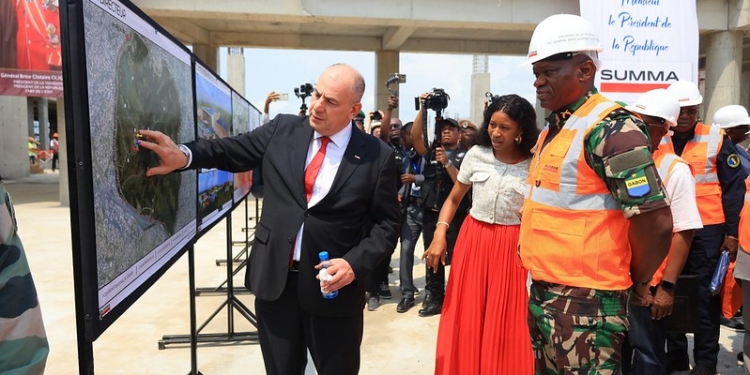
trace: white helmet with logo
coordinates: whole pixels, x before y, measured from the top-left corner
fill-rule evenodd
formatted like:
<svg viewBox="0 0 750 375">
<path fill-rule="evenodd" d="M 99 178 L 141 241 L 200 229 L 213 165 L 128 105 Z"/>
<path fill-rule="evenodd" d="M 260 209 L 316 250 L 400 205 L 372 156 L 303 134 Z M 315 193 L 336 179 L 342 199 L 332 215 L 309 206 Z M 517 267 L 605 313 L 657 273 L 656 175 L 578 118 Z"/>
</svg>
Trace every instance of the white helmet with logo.
<svg viewBox="0 0 750 375">
<path fill-rule="evenodd" d="M 597 34 L 591 24 L 581 16 L 569 14 L 559 14 L 548 17 L 537 25 L 532 35 L 527 56 L 526 64 L 533 64 L 549 57 L 560 53 L 571 52 L 592 51 L 599 52 L 603 51 Z"/>
<path fill-rule="evenodd" d="M 724 129 L 731 128 L 742 125 L 750 125 L 750 117 L 745 107 L 738 105 L 729 105 L 721 108 L 714 113 L 712 125 Z"/>
<path fill-rule="evenodd" d="M 675 126 L 680 113 L 680 104 L 676 97 L 665 89 L 655 89 L 646 92 L 641 95 L 633 105 L 626 106 L 625 109 L 635 113 L 663 119 L 671 126 Z"/>
<path fill-rule="evenodd" d="M 703 100 L 703 98 L 697 85 L 692 82 L 684 80 L 680 80 L 673 83 L 666 89 L 678 99 L 681 107 L 700 105 Z"/>
</svg>

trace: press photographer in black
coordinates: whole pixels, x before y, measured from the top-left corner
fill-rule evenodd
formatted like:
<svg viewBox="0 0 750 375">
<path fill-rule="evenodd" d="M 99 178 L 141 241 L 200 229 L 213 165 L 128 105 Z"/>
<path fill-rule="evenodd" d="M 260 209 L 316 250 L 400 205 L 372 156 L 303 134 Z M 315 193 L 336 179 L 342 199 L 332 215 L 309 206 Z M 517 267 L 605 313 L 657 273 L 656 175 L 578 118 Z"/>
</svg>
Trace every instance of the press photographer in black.
<svg viewBox="0 0 750 375">
<path fill-rule="evenodd" d="M 470 207 L 470 194 L 467 194 L 461 202 L 451 223 L 438 222 L 438 215 L 455 182 L 461 162 L 466 152 L 459 147 L 459 124 L 455 119 L 442 118 L 441 113 L 447 107 L 449 96 L 441 89 L 433 89 L 432 92 L 422 94 L 419 98 L 419 111 L 414 121 L 411 133 L 414 149 L 426 159 L 423 175 L 425 179 L 421 187 L 418 203 L 423 209 L 423 229 L 425 250 L 432 241 L 436 225 L 448 225 L 446 237 L 447 243 L 447 252 L 446 265 L 450 265 L 450 260 L 459 230 Z M 445 292 L 445 266 L 439 263 L 437 269 L 426 269 L 426 295 L 419 316 L 426 317 L 441 313 Z M 428 109 L 436 112 L 435 139 L 432 145 L 428 147 L 424 130 Z"/>
</svg>

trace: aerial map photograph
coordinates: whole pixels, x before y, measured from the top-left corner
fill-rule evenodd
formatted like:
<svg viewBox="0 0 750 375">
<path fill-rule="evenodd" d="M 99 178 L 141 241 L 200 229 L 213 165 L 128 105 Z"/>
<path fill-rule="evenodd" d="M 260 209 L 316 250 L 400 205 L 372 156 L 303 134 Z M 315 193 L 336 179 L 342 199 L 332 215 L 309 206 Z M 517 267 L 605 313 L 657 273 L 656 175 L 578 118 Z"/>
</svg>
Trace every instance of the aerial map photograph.
<svg viewBox="0 0 750 375">
<path fill-rule="evenodd" d="M 94 198 L 98 285 L 100 289 L 100 304 L 104 304 L 142 275 L 151 272 L 165 254 L 173 254 L 176 247 L 184 246 L 184 239 L 195 234 L 197 175 L 192 171 L 147 178 L 145 173 L 148 168 L 158 165 L 158 158 L 149 151 L 138 147 L 139 129 L 159 130 L 179 143 L 195 140 L 190 60 L 172 45 L 161 40 L 162 46 L 145 37 L 149 25 L 130 12 L 127 19 L 119 18 L 93 2 L 85 2 L 84 7 L 90 129 Z"/>
</svg>

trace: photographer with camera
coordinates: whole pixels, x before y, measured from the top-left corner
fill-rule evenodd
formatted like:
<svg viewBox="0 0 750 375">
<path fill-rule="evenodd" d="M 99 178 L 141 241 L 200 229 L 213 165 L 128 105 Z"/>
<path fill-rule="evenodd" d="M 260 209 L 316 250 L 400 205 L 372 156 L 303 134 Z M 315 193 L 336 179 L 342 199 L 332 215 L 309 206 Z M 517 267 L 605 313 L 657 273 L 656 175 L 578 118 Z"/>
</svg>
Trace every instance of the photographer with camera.
<svg viewBox="0 0 750 375">
<path fill-rule="evenodd" d="M 446 237 L 447 243 L 447 255 L 445 265 L 449 264 L 458 233 L 470 206 L 470 193 L 463 198 L 451 222 L 438 222 L 438 215 L 456 180 L 460 165 L 466 152 L 459 147 L 459 125 L 455 119 L 441 117 L 441 112 L 447 107 L 449 96 L 441 89 L 434 89 L 429 93 L 424 93 L 418 98 L 420 107 L 414 122 L 411 133 L 414 149 L 427 160 L 423 173 L 425 180 L 422 185 L 417 203 L 423 208 L 423 227 L 425 250 L 432 241 L 437 224 L 448 226 Z M 428 268 L 426 274 L 426 295 L 419 316 L 426 317 L 441 313 L 445 290 L 445 266 L 439 262 L 433 269 Z M 435 138 L 432 147 L 428 149 L 424 132 L 427 108 L 436 112 Z"/>
</svg>

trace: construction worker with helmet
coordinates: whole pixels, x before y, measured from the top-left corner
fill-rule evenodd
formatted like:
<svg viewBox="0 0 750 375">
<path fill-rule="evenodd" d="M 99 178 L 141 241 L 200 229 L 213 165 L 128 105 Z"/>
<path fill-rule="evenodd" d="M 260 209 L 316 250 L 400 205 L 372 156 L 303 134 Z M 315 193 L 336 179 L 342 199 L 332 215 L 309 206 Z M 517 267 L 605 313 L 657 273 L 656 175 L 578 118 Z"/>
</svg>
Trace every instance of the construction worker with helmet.
<svg viewBox="0 0 750 375">
<path fill-rule="evenodd" d="M 745 149 L 739 143 L 744 141 L 750 128 L 750 117 L 745 107 L 738 105 L 729 105 L 719 109 L 714 113 L 712 125 L 725 130 L 728 138 L 734 145 L 741 167 L 746 175 L 750 172 L 750 157 Z M 742 304 L 750 307 L 750 283 L 750 267 L 750 204 L 746 203 L 750 200 L 749 190 L 750 186 L 750 179 L 745 178 L 745 194 L 744 203 L 741 210 L 738 231 L 738 250 L 735 263 L 733 277 L 742 285 Z M 746 358 L 744 353 L 750 353 L 750 329 L 744 324 L 743 356 L 745 374 L 750 374 L 750 359 Z M 750 323 L 750 308 L 743 308 L 742 313 L 743 323 L 746 319 Z M 727 310 L 732 311 L 725 306 L 732 304 L 722 300 L 722 314 Z"/>
<path fill-rule="evenodd" d="M 728 105 L 717 110 L 714 114 L 712 125 L 724 129 L 727 136 L 734 146 L 740 161 L 741 166 L 746 173 L 750 173 L 750 155 L 744 147 L 739 144 L 748 138 L 747 134 L 750 129 L 750 118 L 746 108 L 740 105 Z"/>
<path fill-rule="evenodd" d="M 59 159 L 59 148 L 58 133 L 53 133 L 51 137 L 52 138 L 50 142 L 50 149 L 51 149 L 53 153 L 52 164 L 52 170 L 54 173 L 57 168 Z"/>
<path fill-rule="evenodd" d="M 697 275 L 699 284 L 699 327 L 695 333 L 693 356 L 695 364 L 690 375 L 715 374 L 719 350 L 719 339 L 721 308 L 720 298 L 708 289 L 722 250 L 727 248 L 734 259 L 737 251 L 739 215 L 745 190 L 744 180 L 747 176 L 742 169 L 734 146 L 722 129 L 698 121 L 699 107 L 703 100 L 697 85 L 689 81 L 682 80 L 672 83 L 667 90 L 678 98 L 681 109 L 673 135 L 664 137 L 660 149 L 677 154 L 691 165 L 696 181 L 696 199 L 704 228 L 696 231 L 689 253 L 688 259 L 682 273 L 686 275 Z M 688 344 L 685 334 L 669 333 L 667 353 L 668 372 L 689 370 Z"/>
<path fill-rule="evenodd" d="M 654 303 L 650 306 L 642 306 L 635 304 L 629 306 L 630 329 L 623 354 L 623 374 L 643 374 L 666 375 L 665 325 L 662 319 L 672 313 L 674 305 L 674 293 L 678 278 L 685 264 L 695 231 L 703 227 L 696 202 L 695 181 L 689 164 L 678 156 L 659 148 L 660 141 L 676 123 L 680 110 L 680 105 L 676 97 L 664 89 L 654 89 L 641 95 L 635 103 L 624 108 L 639 115 L 648 128 L 655 165 L 669 197 L 673 223 L 671 246 L 667 257 L 652 278 L 650 284 Z"/>
<path fill-rule="evenodd" d="M 645 125 L 641 119 L 600 94 L 594 86 L 595 75 L 599 67 L 598 52 L 602 51 L 598 36 L 588 21 L 577 15 L 559 14 L 547 18 L 537 25 L 530 42 L 527 63 L 532 64 L 537 98 L 543 107 L 552 112 L 540 137 L 531 164 L 520 229 L 519 253 L 523 266 L 530 271 L 532 279 L 529 298 L 529 327 L 535 358 L 535 374 L 563 374 L 574 373 L 619 374 L 622 366 L 621 350 L 629 324 L 627 314 L 629 297 L 646 307 L 653 302 L 648 283 L 668 252 L 671 240 L 672 220 L 668 201 L 652 159 Z"/>
<path fill-rule="evenodd" d="M 738 246 L 739 250 L 736 257 L 736 264 L 734 270 L 734 277 L 741 283 L 742 287 L 743 305 L 748 307 L 743 308 L 742 313 L 743 321 L 750 322 L 750 287 L 744 282 L 750 282 L 750 202 L 750 177 L 745 179 L 745 188 L 744 203 L 740 214 L 739 231 L 739 242 Z M 750 374 L 750 330 L 746 324 L 744 327 L 743 350 L 744 374 Z"/>
</svg>

